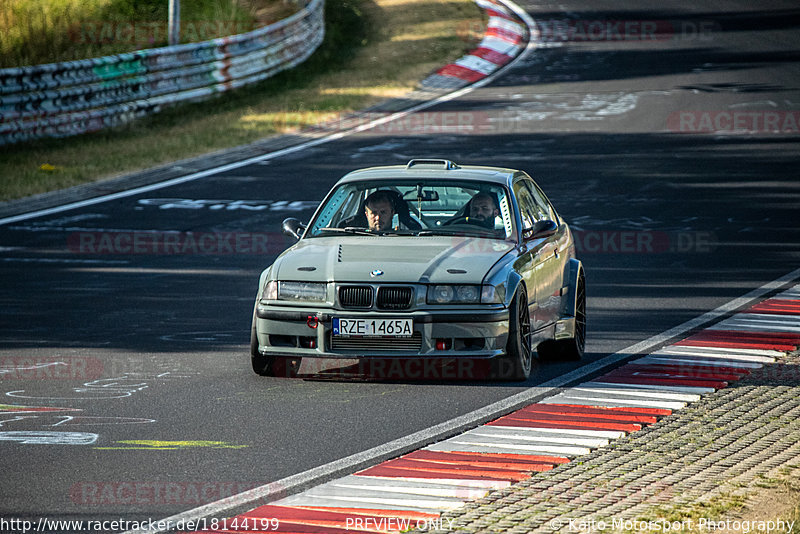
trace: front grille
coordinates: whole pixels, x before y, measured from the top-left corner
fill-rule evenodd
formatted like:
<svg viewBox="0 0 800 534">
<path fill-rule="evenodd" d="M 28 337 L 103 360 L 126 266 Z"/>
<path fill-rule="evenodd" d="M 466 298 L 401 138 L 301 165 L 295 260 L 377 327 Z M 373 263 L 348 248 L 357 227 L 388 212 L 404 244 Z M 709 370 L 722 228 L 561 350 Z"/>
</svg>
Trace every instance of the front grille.
<svg viewBox="0 0 800 534">
<path fill-rule="evenodd" d="M 377 305 L 378 309 L 397 310 L 408 309 L 412 305 L 413 289 L 410 287 L 379 287 L 377 295 Z"/>
<path fill-rule="evenodd" d="M 420 332 L 414 332 L 411 337 L 389 337 L 385 338 L 367 337 L 346 337 L 330 336 L 330 349 L 333 351 L 357 351 L 361 352 L 378 351 L 408 351 L 419 352 L 421 348 L 421 336 Z"/>
<path fill-rule="evenodd" d="M 373 294 L 373 290 L 371 286 L 343 286 L 339 288 L 339 301 L 341 306 L 345 308 L 368 308 L 372 306 Z"/>
</svg>

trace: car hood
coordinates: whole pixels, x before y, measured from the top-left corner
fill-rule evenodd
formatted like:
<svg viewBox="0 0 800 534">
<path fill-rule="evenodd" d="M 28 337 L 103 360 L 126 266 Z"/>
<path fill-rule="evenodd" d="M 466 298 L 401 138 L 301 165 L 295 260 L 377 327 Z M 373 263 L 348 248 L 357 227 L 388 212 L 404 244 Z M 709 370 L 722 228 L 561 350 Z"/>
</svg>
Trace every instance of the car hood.
<svg viewBox="0 0 800 534">
<path fill-rule="evenodd" d="M 515 244 L 501 240 L 467 237 L 337 236 L 303 239 L 280 256 L 274 264 L 272 278 L 284 280 L 314 281 L 361 282 L 370 281 L 413 283 L 480 283 L 493 265 L 513 248 Z"/>
</svg>

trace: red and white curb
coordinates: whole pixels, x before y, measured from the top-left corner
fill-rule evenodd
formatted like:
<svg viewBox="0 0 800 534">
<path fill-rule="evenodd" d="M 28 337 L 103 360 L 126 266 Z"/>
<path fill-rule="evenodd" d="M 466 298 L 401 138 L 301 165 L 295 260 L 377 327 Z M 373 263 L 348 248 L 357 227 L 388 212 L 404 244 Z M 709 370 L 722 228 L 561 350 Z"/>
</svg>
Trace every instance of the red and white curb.
<svg viewBox="0 0 800 534">
<path fill-rule="evenodd" d="M 500 489 L 608 445 L 610 441 L 635 432 L 733 382 L 800 345 L 800 284 L 757 304 L 691 336 L 574 387 L 567 388 L 554 395 L 471 430 L 413 452 L 254 509 L 225 521 L 234 528 L 203 532 L 351 533 L 356 532 L 381 533 L 398 532 L 420 527 L 449 528 L 441 513 L 458 508 L 496 489 Z"/>
<path fill-rule="evenodd" d="M 476 0 L 477 4 L 486 12 L 489 18 L 483 38 L 476 48 L 453 63 L 446 65 L 421 82 L 422 87 L 432 89 L 455 89 L 482 80 L 513 60 L 526 46 L 527 28 L 511 10 L 494 0 Z"/>
</svg>

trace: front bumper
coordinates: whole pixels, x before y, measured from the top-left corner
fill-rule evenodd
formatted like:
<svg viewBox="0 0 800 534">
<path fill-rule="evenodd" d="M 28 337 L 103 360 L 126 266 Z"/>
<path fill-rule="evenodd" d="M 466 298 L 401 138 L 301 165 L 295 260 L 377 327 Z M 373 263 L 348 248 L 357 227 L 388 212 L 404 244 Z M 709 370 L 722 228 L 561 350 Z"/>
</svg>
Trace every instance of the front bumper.
<svg viewBox="0 0 800 534">
<path fill-rule="evenodd" d="M 364 357 L 405 358 L 431 357 L 436 358 L 466 357 L 475 358 L 492 358 L 504 353 L 508 338 L 509 312 L 507 308 L 422 310 L 397 312 L 379 311 L 363 311 L 303 308 L 259 304 L 256 308 L 256 329 L 260 353 L 267 355 L 288 355 L 307 358 L 360 358 Z M 414 338 L 381 338 L 363 337 L 335 338 L 332 334 L 332 321 L 333 317 L 346 318 L 412 318 Z M 436 349 L 437 339 L 446 341 L 444 350 Z"/>
</svg>

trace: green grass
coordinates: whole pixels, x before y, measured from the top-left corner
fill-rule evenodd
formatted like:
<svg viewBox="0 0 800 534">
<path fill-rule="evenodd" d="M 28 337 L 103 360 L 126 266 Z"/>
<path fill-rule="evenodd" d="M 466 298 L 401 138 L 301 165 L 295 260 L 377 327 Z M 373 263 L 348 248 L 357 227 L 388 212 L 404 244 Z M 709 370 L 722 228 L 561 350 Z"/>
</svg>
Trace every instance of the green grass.
<svg viewBox="0 0 800 534">
<path fill-rule="evenodd" d="M 470 0 L 326 0 L 326 38 L 316 53 L 298 67 L 263 82 L 203 103 L 179 106 L 123 127 L 66 139 L 49 139 L 0 147 L 0 200 L 6 200 L 71 186 L 255 141 L 271 135 L 289 132 L 408 92 L 423 78 L 438 67 L 459 57 L 476 43 L 477 31 L 467 35 L 459 30 L 480 26 L 483 20 L 481 10 Z"/>
<path fill-rule="evenodd" d="M 161 0 L 0 0 L 0 66 L 7 67 L 66 61 L 109 55 L 167 45 L 168 1 Z M 181 42 L 195 42 L 251 30 L 289 14 L 297 9 L 296 3 L 280 0 L 228 0 L 181 0 Z"/>
</svg>

